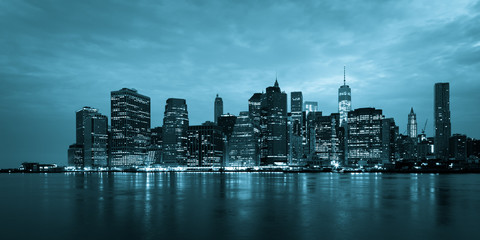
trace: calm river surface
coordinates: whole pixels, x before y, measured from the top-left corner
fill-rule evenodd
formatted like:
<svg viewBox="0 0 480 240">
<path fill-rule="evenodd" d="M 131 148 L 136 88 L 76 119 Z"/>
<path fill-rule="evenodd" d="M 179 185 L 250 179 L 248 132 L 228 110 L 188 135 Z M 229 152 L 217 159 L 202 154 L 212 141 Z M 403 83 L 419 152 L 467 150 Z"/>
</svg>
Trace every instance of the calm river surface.
<svg viewBox="0 0 480 240">
<path fill-rule="evenodd" d="M 63 174 L 0 174 L 0 239 L 389 239 L 479 239 L 480 233 L 480 174 L 377 174 L 373 173 L 353 174 L 318 173 L 151 173 L 67 173 Z"/>
</svg>

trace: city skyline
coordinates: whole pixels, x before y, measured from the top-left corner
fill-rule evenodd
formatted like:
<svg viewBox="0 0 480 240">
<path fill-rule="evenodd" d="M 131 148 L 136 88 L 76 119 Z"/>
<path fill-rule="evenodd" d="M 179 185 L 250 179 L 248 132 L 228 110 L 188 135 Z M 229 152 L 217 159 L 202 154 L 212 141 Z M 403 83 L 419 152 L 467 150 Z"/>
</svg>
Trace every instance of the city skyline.
<svg viewBox="0 0 480 240">
<path fill-rule="evenodd" d="M 337 90 L 343 84 L 342 67 L 347 66 L 346 81 L 352 90 L 352 109 L 371 107 L 381 109 L 386 117 L 393 117 L 402 134 L 406 131 L 408 114 L 411 108 L 415 109 L 419 133 L 428 118 L 427 135 L 433 137 L 433 83 L 449 81 L 452 134 L 459 133 L 480 139 L 480 129 L 476 124 L 480 119 L 480 109 L 471 107 L 480 103 L 476 93 L 480 88 L 478 64 L 479 64 L 480 39 L 474 28 L 479 19 L 480 5 L 477 1 L 458 1 L 454 3 L 353 3 L 338 5 L 328 2 L 299 4 L 289 1 L 277 4 L 246 2 L 242 4 L 208 2 L 203 6 L 180 2 L 156 6 L 127 3 L 94 2 L 90 4 L 61 2 L 55 3 L 2 2 L 0 19 L 2 38 L 0 77 L 2 84 L 1 95 L 2 167 L 17 167 L 22 161 L 33 161 L 66 163 L 65 148 L 75 140 L 74 112 L 84 106 L 96 108 L 110 119 L 109 92 L 116 89 L 133 88 L 152 99 L 151 128 L 162 125 L 165 100 L 173 97 L 187 99 L 191 125 L 198 125 L 205 121 L 212 121 L 213 111 L 212 103 L 217 92 L 223 99 L 224 112 L 236 115 L 248 109 L 248 100 L 253 93 L 261 91 L 273 83 L 276 71 L 283 91 L 289 94 L 294 91 L 302 91 L 304 101 L 318 101 L 318 110 L 327 113 L 337 113 Z M 226 21 L 218 21 L 209 14 L 220 9 L 224 10 L 220 16 Z M 76 13 L 64 10 L 77 9 L 92 15 L 88 18 Z M 111 18 L 99 13 L 109 7 Z M 241 18 L 246 9 L 250 10 L 248 16 Z M 179 16 L 165 14 L 170 11 Z M 32 151 L 22 151 L 26 146 Z"/>
</svg>

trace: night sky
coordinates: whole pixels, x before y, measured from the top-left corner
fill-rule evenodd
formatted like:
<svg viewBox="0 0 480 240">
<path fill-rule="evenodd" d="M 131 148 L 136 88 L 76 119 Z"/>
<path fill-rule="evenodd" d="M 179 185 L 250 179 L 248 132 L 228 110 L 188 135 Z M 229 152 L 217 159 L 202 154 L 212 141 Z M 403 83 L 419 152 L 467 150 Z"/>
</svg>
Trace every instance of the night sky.
<svg viewBox="0 0 480 240">
<path fill-rule="evenodd" d="M 248 100 L 253 93 L 263 91 L 274 83 L 276 74 L 281 88 L 284 92 L 303 91 L 305 101 L 319 101 L 319 110 L 326 115 L 337 111 L 337 91 L 343 80 L 343 66 L 347 69 L 347 83 L 352 89 L 352 108 L 373 107 L 382 109 L 385 116 L 394 118 L 402 134 L 406 130 L 407 116 L 412 106 L 417 115 L 419 133 L 428 117 L 426 132 L 431 137 L 433 132 L 433 91 L 435 82 L 450 82 L 452 133 L 460 133 L 480 139 L 480 78 L 480 2 L 458 0 L 452 1 L 246 1 L 36 1 L 2 0 L 0 7 L 0 168 L 18 167 L 23 161 L 67 164 L 67 146 L 75 142 L 75 111 L 86 105 L 98 108 L 101 113 L 110 116 L 110 91 L 125 87 L 137 89 L 140 93 L 151 97 L 152 127 L 161 126 L 166 98 L 186 98 L 191 125 L 213 120 L 213 103 L 217 92 L 223 99 L 225 113 L 237 114 L 248 109 Z"/>
</svg>

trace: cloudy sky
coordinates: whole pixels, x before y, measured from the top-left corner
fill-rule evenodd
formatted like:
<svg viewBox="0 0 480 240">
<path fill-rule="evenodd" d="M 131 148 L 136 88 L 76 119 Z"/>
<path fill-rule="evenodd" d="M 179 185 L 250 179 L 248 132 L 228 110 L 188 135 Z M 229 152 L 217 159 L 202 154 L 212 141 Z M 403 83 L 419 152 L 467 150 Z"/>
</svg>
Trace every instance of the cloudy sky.
<svg viewBox="0 0 480 240">
<path fill-rule="evenodd" d="M 249 96 L 273 84 L 277 73 L 280 86 L 284 92 L 303 91 L 304 100 L 318 101 L 320 110 L 326 114 L 337 111 L 337 91 L 343 80 L 343 66 L 347 67 L 347 82 L 352 89 L 352 104 L 354 108 L 373 107 L 383 109 L 385 117 L 394 117 L 401 133 L 405 131 L 410 108 L 414 107 L 421 130 L 428 117 L 427 135 L 433 134 L 433 87 L 435 82 L 450 82 L 451 102 L 452 132 L 480 138 L 480 8 L 480 2 L 467 0 L 445 1 L 229 1 L 48 1 L 3 0 L 0 6 L 0 168 L 17 167 L 22 161 L 55 162 L 66 165 L 68 145 L 75 141 L 75 111 L 84 106 L 97 107 L 103 114 L 110 115 L 110 91 L 124 87 L 135 88 L 152 99 L 152 127 L 161 126 L 165 102 L 168 97 L 186 98 L 191 124 L 198 124 L 213 119 L 213 103 L 216 92 L 223 98 L 225 111 L 234 114 L 247 109 Z"/>
</svg>

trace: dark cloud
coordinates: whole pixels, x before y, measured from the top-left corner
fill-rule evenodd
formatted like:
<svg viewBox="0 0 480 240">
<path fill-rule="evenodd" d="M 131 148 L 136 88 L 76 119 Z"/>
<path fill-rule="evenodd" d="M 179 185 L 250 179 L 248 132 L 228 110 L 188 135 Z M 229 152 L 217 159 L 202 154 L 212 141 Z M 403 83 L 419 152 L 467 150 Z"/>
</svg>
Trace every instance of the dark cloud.
<svg viewBox="0 0 480 240">
<path fill-rule="evenodd" d="M 109 92 L 124 87 L 135 88 L 152 99 L 152 126 L 160 126 L 162 122 L 165 100 L 170 97 L 186 97 L 191 121 L 195 125 L 212 118 L 212 105 L 216 92 L 224 98 L 225 111 L 235 114 L 247 108 L 248 98 L 255 92 L 260 92 L 272 84 L 277 72 L 281 88 L 288 92 L 298 90 L 303 91 L 305 100 L 319 101 L 320 110 L 326 113 L 337 112 L 337 90 L 343 79 L 343 66 L 347 65 L 347 81 L 352 88 L 354 108 L 371 106 L 383 109 L 386 117 L 394 117 L 402 133 L 405 129 L 410 106 L 415 108 L 421 128 L 428 117 L 427 133 L 431 135 L 433 126 L 433 86 L 435 82 L 451 82 L 452 131 L 479 138 L 480 130 L 477 126 L 480 116 L 480 99 L 476 95 L 479 89 L 480 57 L 480 3 L 476 1 L 266 1 L 0 1 L 0 122 L 2 161 L 0 167 L 14 167 L 23 161 L 33 161 L 66 163 L 66 147 L 74 141 L 74 111 L 85 105 L 99 108 L 102 113 L 109 115 Z"/>
</svg>

